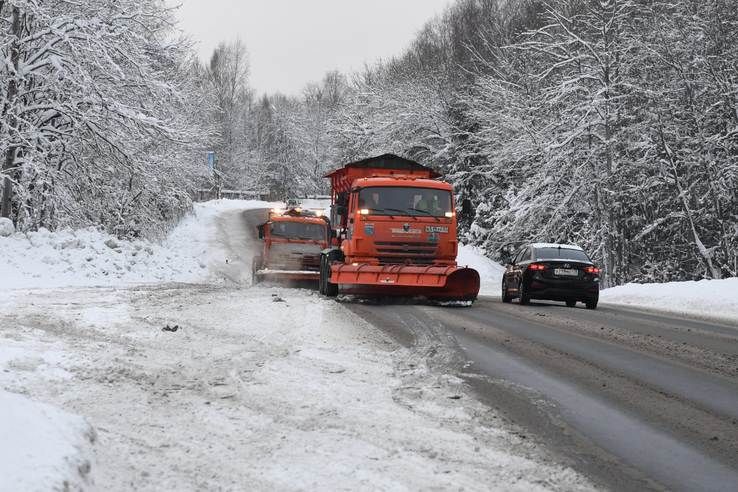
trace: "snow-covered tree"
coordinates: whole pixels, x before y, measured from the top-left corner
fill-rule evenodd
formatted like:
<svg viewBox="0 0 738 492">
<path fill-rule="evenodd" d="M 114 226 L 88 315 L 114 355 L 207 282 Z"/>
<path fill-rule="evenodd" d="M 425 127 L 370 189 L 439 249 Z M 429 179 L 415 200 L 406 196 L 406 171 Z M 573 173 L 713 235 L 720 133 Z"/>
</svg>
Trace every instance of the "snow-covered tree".
<svg viewBox="0 0 738 492">
<path fill-rule="evenodd" d="M 191 159 L 185 161 L 194 130 L 186 124 L 188 69 L 190 50 L 186 43 L 177 39 L 171 12 L 160 0 L 102 0 L 94 2 L 3 0 L 0 4 L 0 147 L 3 158 L 2 174 L 10 177 L 15 185 L 11 214 L 18 230 L 67 225 L 100 225 L 120 235 L 153 233 L 161 222 L 175 217 L 190 206 Z"/>
<path fill-rule="evenodd" d="M 647 54 L 642 65 L 651 69 L 644 73 L 642 85 L 646 110 L 640 146 L 645 149 L 640 160 L 650 167 L 649 180 L 653 185 L 647 200 L 663 212 L 646 223 L 638 238 L 642 242 L 656 244 L 661 256 L 672 257 L 672 261 L 663 266 L 650 252 L 643 253 L 650 273 L 658 278 L 709 277 L 715 278 L 737 274 L 736 221 L 738 214 L 738 79 L 736 68 L 738 61 L 738 16 L 734 2 L 717 1 L 707 2 L 688 1 L 679 3 L 651 2 L 641 21 L 642 42 Z"/>
<path fill-rule="evenodd" d="M 248 83 L 250 68 L 248 51 L 240 38 L 231 43 L 221 42 L 213 52 L 207 70 L 207 85 L 213 106 L 212 115 L 216 133 L 209 144 L 209 150 L 214 151 L 216 163 L 216 186 L 234 189 L 250 188 L 253 177 L 248 175 L 246 162 L 248 158 L 245 136 L 247 131 L 249 112 L 253 102 L 253 92 Z"/>
</svg>

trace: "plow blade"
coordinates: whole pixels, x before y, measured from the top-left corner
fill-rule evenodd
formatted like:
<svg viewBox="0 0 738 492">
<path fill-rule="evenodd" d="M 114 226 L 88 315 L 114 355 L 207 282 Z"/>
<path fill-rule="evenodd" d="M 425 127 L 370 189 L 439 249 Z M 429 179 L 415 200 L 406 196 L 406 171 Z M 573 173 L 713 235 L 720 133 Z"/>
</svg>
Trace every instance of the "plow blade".
<svg viewBox="0 0 738 492">
<path fill-rule="evenodd" d="M 426 266 L 392 265 L 381 266 L 333 264 L 331 268 L 331 283 L 338 285 L 340 294 L 376 295 L 381 296 L 422 296 L 441 301 L 476 301 L 480 286 L 480 277 L 475 269 L 453 266 Z"/>
<path fill-rule="evenodd" d="M 255 272 L 255 276 L 260 280 L 258 281 L 265 280 L 317 280 L 319 279 L 319 272 L 315 271 L 295 270 L 273 270 L 259 270 Z"/>
</svg>

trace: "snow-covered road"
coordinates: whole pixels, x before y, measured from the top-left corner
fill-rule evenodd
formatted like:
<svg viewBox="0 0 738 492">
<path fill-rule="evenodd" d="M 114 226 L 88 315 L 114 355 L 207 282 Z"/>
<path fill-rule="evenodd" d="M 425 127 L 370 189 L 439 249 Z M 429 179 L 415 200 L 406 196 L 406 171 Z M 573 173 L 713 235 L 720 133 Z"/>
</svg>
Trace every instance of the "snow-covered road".
<svg viewBox="0 0 738 492">
<path fill-rule="evenodd" d="M 0 359 L 0 491 L 82 490 L 596 490 L 595 486 L 573 471 L 548 459 L 536 441 L 474 399 L 461 381 L 427 362 L 432 346 L 400 346 L 352 314 L 343 304 L 320 297 L 316 291 L 266 284 L 250 287 L 250 259 L 259 244 L 244 220 L 244 210 L 267 206 L 262 202 L 222 201 L 196 205 L 197 215 L 184 220 L 163 245 L 119 241 L 92 229 L 0 236 Z M 736 319 L 738 311 L 738 278 L 664 285 L 626 286 L 602 291 L 601 302 L 667 309 L 687 315 Z M 498 295 L 500 267 L 469 248 L 462 248 L 459 261 L 480 270 L 483 294 Z"/>
<path fill-rule="evenodd" d="M 57 407 L 19 429 L 18 419 L 1 419 L 0 432 L 7 459 L 0 463 L 0 489 L 7 490 L 194 490 L 593 490 L 593 485 L 573 471 L 548 460 L 540 448 L 466 393 L 463 381 L 428 368 L 422 347 L 400 347 L 332 300 L 324 299 L 316 291 L 265 284 L 248 286 L 249 232 L 239 211 L 229 209 L 198 214 L 205 224 L 186 223 L 173 237 L 200 257 L 208 280 L 194 283 L 178 281 L 190 274 L 204 275 L 197 267 L 174 268 L 178 274 L 167 278 L 153 261 L 149 266 L 163 281 L 131 284 L 109 279 L 96 286 L 9 289 L 0 293 L 0 396 L 26 395 L 25 401 L 14 400 L 1 411 L 20 415 L 42 402 Z M 61 260 L 46 262 L 53 273 Z M 66 263 L 74 265 L 73 255 L 65 250 Z M 118 243 L 116 257 L 128 254 Z M 139 252 L 136 265 L 146 265 Z M 210 238 L 204 245 L 196 238 Z"/>
</svg>

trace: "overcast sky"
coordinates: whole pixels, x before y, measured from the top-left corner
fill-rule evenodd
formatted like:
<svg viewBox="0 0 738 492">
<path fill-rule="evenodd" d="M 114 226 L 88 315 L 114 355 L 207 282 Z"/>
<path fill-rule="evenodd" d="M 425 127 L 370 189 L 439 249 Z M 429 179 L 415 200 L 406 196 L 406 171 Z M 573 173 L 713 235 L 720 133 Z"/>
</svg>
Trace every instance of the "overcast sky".
<svg viewBox="0 0 738 492">
<path fill-rule="evenodd" d="M 180 27 L 197 41 L 201 59 L 206 62 L 219 42 L 233 42 L 239 35 L 249 51 L 251 73 L 250 84 L 259 94 L 281 92 L 288 95 L 298 95 L 307 83 L 321 81 L 326 72 L 336 69 L 346 74 L 363 66 L 402 53 L 425 23 L 442 12 L 450 0 L 166 0 L 172 5 L 182 4 L 176 15 L 180 21 Z"/>
</svg>

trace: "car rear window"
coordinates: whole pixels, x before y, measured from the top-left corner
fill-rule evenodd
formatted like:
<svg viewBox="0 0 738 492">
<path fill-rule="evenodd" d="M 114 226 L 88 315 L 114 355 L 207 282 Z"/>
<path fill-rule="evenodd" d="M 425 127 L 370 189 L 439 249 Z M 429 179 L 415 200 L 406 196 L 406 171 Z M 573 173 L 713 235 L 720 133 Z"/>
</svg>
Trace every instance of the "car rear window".
<svg viewBox="0 0 738 492">
<path fill-rule="evenodd" d="M 536 249 L 536 260 L 555 259 L 563 259 L 585 261 L 591 261 L 585 253 L 581 250 L 565 248 L 545 247 L 547 248 L 540 248 Z"/>
</svg>

